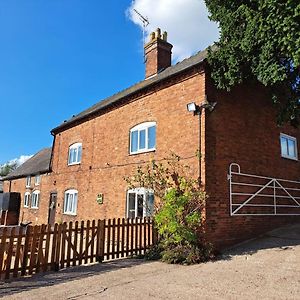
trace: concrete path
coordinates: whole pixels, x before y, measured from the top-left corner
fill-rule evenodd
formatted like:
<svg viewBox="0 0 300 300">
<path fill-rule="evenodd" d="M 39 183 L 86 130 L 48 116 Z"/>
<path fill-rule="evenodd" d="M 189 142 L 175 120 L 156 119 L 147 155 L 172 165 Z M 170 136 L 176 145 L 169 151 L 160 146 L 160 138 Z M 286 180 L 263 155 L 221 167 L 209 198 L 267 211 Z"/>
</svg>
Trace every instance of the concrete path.
<svg viewBox="0 0 300 300">
<path fill-rule="evenodd" d="M 263 237 L 246 243 L 228 251 L 218 261 L 192 266 L 169 265 L 158 262 L 146 262 L 142 260 L 130 259 L 72 268 L 55 273 L 40 274 L 31 278 L 27 278 L 12 282 L 0 283 L 0 298 L 7 299 L 39 299 L 136 299 L 300 299 L 300 224 L 286 227 L 269 233 Z"/>
</svg>

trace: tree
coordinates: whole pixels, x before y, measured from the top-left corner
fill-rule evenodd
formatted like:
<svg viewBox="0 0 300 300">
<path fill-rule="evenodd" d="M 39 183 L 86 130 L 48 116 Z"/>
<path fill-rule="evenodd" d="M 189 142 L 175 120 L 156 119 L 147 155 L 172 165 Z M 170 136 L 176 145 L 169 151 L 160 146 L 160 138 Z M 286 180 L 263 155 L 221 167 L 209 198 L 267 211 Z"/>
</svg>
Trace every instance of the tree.
<svg viewBox="0 0 300 300">
<path fill-rule="evenodd" d="M 280 124 L 288 122 L 295 126 L 299 125 L 300 117 L 300 106 L 299 102 L 300 96 L 300 2 L 296 0 L 247 0 L 243 1 L 233 0 L 205 0 L 211 20 L 218 22 L 220 30 L 220 39 L 216 44 L 215 48 L 209 50 L 208 61 L 211 68 L 211 75 L 218 88 L 229 90 L 234 86 L 248 80 L 256 80 L 270 89 L 273 100 L 279 110 L 278 119 Z"/>
<path fill-rule="evenodd" d="M 9 162 L 7 163 L 3 164 L 5 165 L 0 166 L 0 174 L 1 178 L 3 175 L 3 177 L 7 175 L 12 171 L 16 169 L 18 167 L 17 162 Z"/>
</svg>

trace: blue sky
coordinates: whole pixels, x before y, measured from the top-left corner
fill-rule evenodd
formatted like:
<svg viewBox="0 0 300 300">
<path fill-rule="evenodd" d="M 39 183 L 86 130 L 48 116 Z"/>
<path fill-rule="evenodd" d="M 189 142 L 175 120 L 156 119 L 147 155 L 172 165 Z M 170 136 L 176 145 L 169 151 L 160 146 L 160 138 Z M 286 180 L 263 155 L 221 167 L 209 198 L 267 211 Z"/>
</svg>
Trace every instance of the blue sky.
<svg viewBox="0 0 300 300">
<path fill-rule="evenodd" d="M 74 0 L 0 0 L 0 35 L 1 39 L 0 56 L 0 105 L 2 127 L 0 142 L 0 164 L 23 155 L 33 154 L 45 147 L 51 146 L 52 142 L 50 130 L 69 118 L 99 101 L 143 79 L 145 74 L 142 53 L 142 34 L 138 18 L 130 13 L 134 7 L 149 18 L 150 24 L 147 28 L 147 33 L 159 26 L 169 32 L 169 40 L 174 46 L 174 61 L 182 59 L 204 48 L 217 39 L 218 33 L 216 25 L 208 21 L 204 3 L 199 0 L 150 0 L 122 1 Z"/>
</svg>

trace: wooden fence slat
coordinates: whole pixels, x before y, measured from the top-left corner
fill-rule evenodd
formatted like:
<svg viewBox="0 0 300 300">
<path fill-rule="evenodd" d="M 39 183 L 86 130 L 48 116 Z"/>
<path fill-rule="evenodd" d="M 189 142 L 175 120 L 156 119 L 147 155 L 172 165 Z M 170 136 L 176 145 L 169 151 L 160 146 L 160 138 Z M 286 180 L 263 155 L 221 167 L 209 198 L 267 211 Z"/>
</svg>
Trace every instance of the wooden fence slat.
<svg viewBox="0 0 300 300">
<path fill-rule="evenodd" d="M 58 225 L 57 222 L 54 226 L 52 239 L 52 243 L 51 260 L 51 270 L 54 271 L 55 271 L 56 267 L 55 262 L 57 247 L 56 248 L 57 243 L 58 229 Z"/>
<path fill-rule="evenodd" d="M 91 234 L 92 238 L 90 246 L 91 250 L 90 252 L 91 254 L 90 262 L 94 262 L 95 255 L 94 251 L 95 247 L 95 236 L 98 236 L 94 233 L 96 233 L 95 222 L 95 220 L 92 220 L 92 225 Z"/>
<path fill-rule="evenodd" d="M 55 261 L 54 265 L 55 267 L 55 271 L 58 271 L 59 269 L 59 265 L 61 257 L 61 248 L 62 232 L 63 224 L 59 224 L 58 227 L 56 241 Z"/>
<path fill-rule="evenodd" d="M 90 219 L 89 221 L 88 219 L 86 228 L 86 232 L 85 239 L 86 237 L 85 244 L 85 256 L 84 263 L 87 264 L 88 262 L 89 247 L 89 243 L 90 239 L 89 241 L 90 227 Z"/>
<path fill-rule="evenodd" d="M 137 229 L 139 229 L 138 224 L 138 218 L 135 218 L 135 224 L 134 228 L 135 232 L 135 249 L 134 251 L 135 255 L 137 254 L 138 248 L 138 234 L 139 230 Z"/>
<path fill-rule="evenodd" d="M 148 218 L 147 223 L 147 246 L 149 247 L 151 244 L 150 238 L 151 234 L 151 224 L 150 226 L 151 222 L 151 220 L 152 219 Z"/>
<path fill-rule="evenodd" d="M 79 265 L 83 264 L 82 263 L 83 255 L 82 256 L 83 252 L 83 248 L 84 232 L 84 221 L 81 221 L 80 228 L 80 232 L 79 239 L 80 237 L 79 246 Z"/>
<path fill-rule="evenodd" d="M 62 228 L 61 233 L 61 246 L 60 263 L 60 268 L 63 269 L 65 264 L 66 258 L 65 259 L 66 249 L 66 241 L 67 239 L 66 234 L 67 228 L 67 224 L 68 223 L 64 222 L 61 227 Z"/>
<path fill-rule="evenodd" d="M 73 224 L 70 220 L 69 225 L 67 229 L 67 238 L 66 242 L 67 248 L 67 254 L 66 267 L 70 267 L 71 261 L 71 252 L 72 246 L 71 248 L 72 238 L 72 230 Z"/>
<path fill-rule="evenodd" d="M 146 236 L 147 222 L 146 224 L 147 220 L 147 217 L 144 217 L 143 222 L 143 247 L 144 253 L 145 255 L 146 247 Z"/>
<path fill-rule="evenodd" d="M 110 258 L 110 250 L 111 236 L 110 231 L 111 233 L 111 219 L 108 220 L 107 229 L 107 249 L 106 256 L 109 261 Z"/>
<path fill-rule="evenodd" d="M 129 254 L 129 239 L 130 229 L 129 218 L 127 218 L 126 221 L 126 256 L 130 255 Z"/>
<path fill-rule="evenodd" d="M 130 233 L 131 233 L 130 238 L 130 245 L 131 243 L 130 252 L 131 256 L 133 256 L 133 252 L 134 238 L 134 219 L 132 219 L 134 218 L 130 219 L 130 226 L 131 224 Z"/>
<path fill-rule="evenodd" d="M 78 221 L 75 222 L 74 235 L 74 249 L 76 249 L 78 252 Z M 73 249 L 73 255 L 72 266 L 76 266 L 76 263 L 79 258 L 74 250 Z"/>
<path fill-rule="evenodd" d="M 120 222 L 120 218 L 117 218 L 117 226 L 116 224 L 117 228 L 116 226 L 117 231 L 116 242 L 116 258 L 119 258 L 120 256 L 120 231 L 121 227 Z"/>
<path fill-rule="evenodd" d="M 5 274 L 5 279 L 9 279 L 10 275 L 11 268 L 11 264 L 13 253 L 14 238 L 15 234 L 15 228 L 13 227 L 10 233 L 9 240 L 6 246 L 7 254 L 6 262 L 5 263 L 6 267 Z"/>
<path fill-rule="evenodd" d="M 46 238 L 45 249 L 45 253 L 42 265 L 42 271 L 45 272 L 47 271 L 48 267 L 48 261 L 50 258 L 50 264 L 51 262 L 51 257 L 49 258 L 50 247 L 51 231 L 52 229 L 50 224 L 48 224 L 46 228 Z M 53 247 L 52 248 L 53 250 Z"/>
<path fill-rule="evenodd" d="M 44 224 L 40 226 L 40 233 L 37 242 L 37 252 L 36 269 L 36 273 L 40 272 L 41 265 L 43 264 L 43 260 L 44 256 L 43 249 L 44 237 L 46 226 L 45 224 Z"/>
<path fill-rule="evenodd" d="M 35 227 L 34 225 L 33 233 L 31 241 L 30 250 L 29 263 L 29 267 L 28 274 L 31 275 L 33 274 L 33 270 L 36 266 L 37 258 L 37 243 L 39 242 L 40 230 L 40 226 L 36 225 Z"/>
<path fill-rule="evenodd" d="M 0 280 L 2 276 L 1 275 L 5 272 L 6 254 L 5 249 L 6 251 L 6 247 L 7 231 L 7 227 L 4 227 L 3 230 L 1 238 L 0 251 Z"/>
<path fill-rule="evenodd" d="M 126 219 L 122 218 L 121 225 L 121 257 L 124 257 L 124 253 L 125 249 L 124 250 L 125 240 L 125 220 Z"/>
<path fill-rule="evenodd" d="M 140 218 L 139 219 L 139 227 L 138 225 L 139 229 L 139 246 L 138 244 L 139 250 L 139 255 L 143 254 L 142 253 L 143 246 L 142 245 L 142 235 L 143 221 L 142 217 Z"/>
<path fill-rule="evenodd" d="M 19 230 L 17 237 L 17 239 L 15 247 L 15 260 L 14 265 L 13 276 L 15 279 L 18 275 L 18 273 L 20 262 L 22 262 L 22 254 L 24 249 L 22 249 L 23 245 L 22 244 L 23 234 L 22 229 L 24 228 L 20 227 Z"/>
<path fill-rule="evenodd" d="M 115 242 L 116 244 L 115 235 L 116 224 L 116 220 L 117 219 L 113 218 L 112 227 L 112 243 L 111 241 L 112 249 L 111 253 L 112 255 L 112 259 L 116 258 L 115 257 L 115 245 L 116 247 Z"/>
</svg>

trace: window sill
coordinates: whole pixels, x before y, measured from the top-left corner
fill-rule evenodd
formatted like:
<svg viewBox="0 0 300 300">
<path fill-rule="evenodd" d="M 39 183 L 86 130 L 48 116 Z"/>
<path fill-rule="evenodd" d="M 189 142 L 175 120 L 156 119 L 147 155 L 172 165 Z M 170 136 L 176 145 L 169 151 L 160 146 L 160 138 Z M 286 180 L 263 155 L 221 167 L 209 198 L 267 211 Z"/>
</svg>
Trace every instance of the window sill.
<svg viewBox="0 0 300 300">
<path fill-rule="evenodd" d="M 287 156 L 281 155 L 282 158 L 291 160 L 296 161 L 298 161 L 298 158 L 291 157 Z"/>
<path fill-rule="evenodd" d="M 40 208 L 38 207 L 31 207 L 31 209 L 35 209 L 36 210 Z"/>
<path fill-rule="evenodd" d="M 154 152 L 157 150 L 154 148 L 152 149 L 141 150 L 134 152 L 130 152 L 129 155 L 136 155 L 150 152 Z"/>
<path fill-rule="evenodd" d="M 64 212 L 63 215 L 70 216 L 77 216 L 77 213 L 70 213 Z"/>
<path fill-rule="evenodd" d="M 24 205 L 23 208 L 29 208 L 29 206 Z"/>
<path fill-rule="evenodd" d="M 68 163 L 68 166 L 80 165 L 81 163 L 82 162 L 78 162 L 74 163 Z"/>
</svg>

